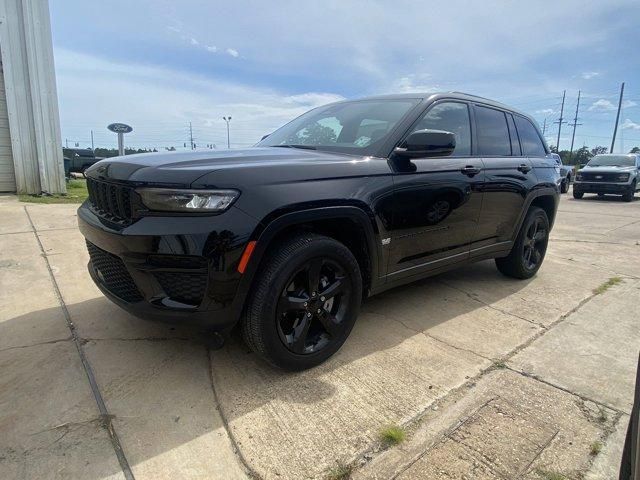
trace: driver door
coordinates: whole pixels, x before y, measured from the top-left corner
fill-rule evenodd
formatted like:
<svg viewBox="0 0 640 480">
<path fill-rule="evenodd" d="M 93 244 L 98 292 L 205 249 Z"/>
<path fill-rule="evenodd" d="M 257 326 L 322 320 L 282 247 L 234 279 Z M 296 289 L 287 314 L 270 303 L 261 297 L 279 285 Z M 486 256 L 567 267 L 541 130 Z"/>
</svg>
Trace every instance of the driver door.
<svg viewBox="0 0 640 480">
<path fill-rule="evenodd" d="M 416 275 L 453 263 L 463 261 L 469 257 L 470 245 L 475 233 L 481 210 L 484 176 L 482 159 L 472 156 L 471 109 L 466 102 L 443 100 L 432 105 L 408 133 L 418 130 L 431 129 L 453 132 L 456 137 L 456 148 L 451 156 L 421 158 L 406 160 L 391 160 L 395 172 L 394 177 L 393 211 L 391 226 L 391 248 L 388 267 L 390 279 Z"/>
</svg>

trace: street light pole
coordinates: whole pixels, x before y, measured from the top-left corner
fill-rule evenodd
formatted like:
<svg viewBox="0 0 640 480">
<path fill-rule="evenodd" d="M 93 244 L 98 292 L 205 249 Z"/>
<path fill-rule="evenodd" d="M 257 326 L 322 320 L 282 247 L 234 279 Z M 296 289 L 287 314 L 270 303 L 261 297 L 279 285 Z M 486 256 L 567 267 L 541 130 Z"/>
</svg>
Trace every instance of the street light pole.
<svg viewBox="0 0 640 480">
<path fill-rule="evenodd" d="M 227 127 L 227 137 L 228 149 L 230 149 L 230 128 L 229 124 L 232 118 L 231 116 L 226 117 L 225 115 L 223 118 L 223 120 L 225 120 Z"/>
</svg>

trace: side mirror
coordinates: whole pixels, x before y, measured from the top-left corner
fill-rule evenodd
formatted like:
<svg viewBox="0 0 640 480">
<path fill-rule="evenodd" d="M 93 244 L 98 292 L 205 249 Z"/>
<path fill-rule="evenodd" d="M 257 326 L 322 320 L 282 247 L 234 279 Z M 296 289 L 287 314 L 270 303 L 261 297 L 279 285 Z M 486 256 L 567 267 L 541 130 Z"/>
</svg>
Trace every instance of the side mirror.
<svg viewBox="0 0 640 480">
<path fill-rule="evenodd" d="M 401 146 L 394 148 L 394 154 L 401 157 L 410 158 L 419 158 L 441 156 L 448 156 L 452 154 L 456 146 L 455 134 L 451 132 L 439 130 L 424 129 L 413 132 L 408 136 Z"/>
</svg>

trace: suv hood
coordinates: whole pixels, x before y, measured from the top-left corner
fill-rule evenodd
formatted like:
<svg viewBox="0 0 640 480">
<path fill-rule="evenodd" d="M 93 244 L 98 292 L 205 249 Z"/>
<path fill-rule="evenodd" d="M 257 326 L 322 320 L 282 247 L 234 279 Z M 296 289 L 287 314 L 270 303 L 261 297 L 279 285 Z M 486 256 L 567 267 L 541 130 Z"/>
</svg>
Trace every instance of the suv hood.
<svg viewBox="0 0 640 480">
<path fill-rule="evenodd" d="M 87 169 L 86 176 L 108 180 L 134 182 L 138 184 L 150 184 L 188 188 L 209 185 L 214 178 L 224 178 L 226 184 L 231 177 L 240 183 L 243 177 L 262 178 L 264 184 L 273 179 L 284 180 L 307 179 L 331 177 L 367 175 L 373 173 L 390 172 L 387 162 L 379 160 L 372 162 L 370 157 L 361 157 L 343 154 L 290 148 L 265 147 L 218 151 L 213 150 L 201 151 L 150 153 L 129 155 L 102 160 Z M 375 172 L 370 171 L 372 164 L 376 164 Z"/>
<path fill-rule="evenodd" d="M 626 166 L 622 167 L 616 166 L 596 166 L 592 167 L 587 165 L 582 169 L 578 171 L 581 172 L 603 173 L 612 172 L 631 172 L 636 170 L 636 167 L 632 166 Z"/>
</svg>

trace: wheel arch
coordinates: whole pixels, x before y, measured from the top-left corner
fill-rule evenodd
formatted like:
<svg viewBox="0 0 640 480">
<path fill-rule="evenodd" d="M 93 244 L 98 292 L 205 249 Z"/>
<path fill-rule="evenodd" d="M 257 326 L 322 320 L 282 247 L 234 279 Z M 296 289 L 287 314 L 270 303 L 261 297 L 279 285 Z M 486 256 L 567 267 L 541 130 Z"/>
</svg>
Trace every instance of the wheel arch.
<svg viewBox="0 0 640 480">
<path fill-rule="evenodd" d="M 547 215 L 550 228 L 553 228 L 559 201 L 559 195 L 556 189 L 545 187 L 531 192 L 525 201 L 522 211 L 518 220 L 517 227 L 514 231 L 513 238 L 514 242 L 516 238 L 528 211 L 533 206 L 535 206 L 543 209 Z"/>
<path fill-rule="evenodd" d="M 351 205 L 333 206 L 307 208 L 279 213 L 275 212 L 266 216 L 256 227 L 249 240 L 256 242 L 246 269 L 242 275 L 234 302 L 234 308 L 239 315 L 242 310 L 247 296 L 251 290 L 254 282 L 267 253 L 272 246 L 277 244 L 280 239 L 300 230 L 312 231 L 335 239 L 346 245 L 356 258 L 363 276 L 363 291 L 364 295 L 375 286 L 379 275 L 379 267 L 382 263 L 382 251 L 376 239 L 379 235 L 373 214 L 359 206 Z"/>
</svg>

